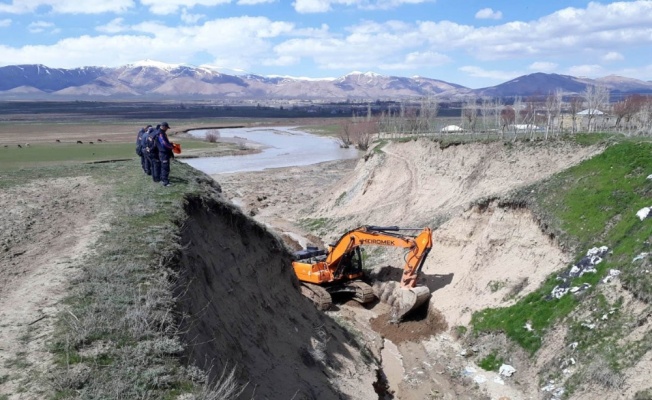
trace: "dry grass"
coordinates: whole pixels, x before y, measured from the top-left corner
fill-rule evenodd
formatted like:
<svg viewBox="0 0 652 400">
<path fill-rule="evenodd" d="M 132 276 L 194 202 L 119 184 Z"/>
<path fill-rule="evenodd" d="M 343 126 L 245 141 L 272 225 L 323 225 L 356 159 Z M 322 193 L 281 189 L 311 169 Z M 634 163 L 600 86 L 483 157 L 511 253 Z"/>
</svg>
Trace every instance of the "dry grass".
<svg viewBox="0 0 652 400">
<path fill-rule="evenodd" d="M 180 163 L 174 166 L 174 173 L 183 175 L 187 182 L 175 186 L 173 190 L 161 192 L 159 186 L 150 184 L 134 162 L 107 164 L 96 179 L 110 182 L 111 189 L 104 199 L 103 208 L 109 217 L 105 220 L 105 230 L 83 263 L 82 271 L 71 283 L 71 295 L 66 302 L 68 306 L 59 316 L 51 349 L 55 355 L 56 369 L 48 374 L 47 381 L 56 398 L 104 399 L 109 398 L 138 399 L 161 399 L 173 393 L 190 395 L 202 399 L 235 399 L 243 390 L 235 382 L 235 370 L 223 372 L 219 379 L 208 384 L 206 371 L 195 371 L 193 380 L 181 363 L 179 357 L 185 346 L 180 342 L 172 290 L 176 277 L 171 262 L 180 250 L 178 232 L 185 217 L 182 206 L 185 194 L 205 191 L 210 182 L 190 168 Z"/>
<path fill-rule="evenodd" d="M 235 366 L 229 370 L 227 364 L 222 371 L 219 377 L 212 382 L 206 381 L 199 392 L 195 396 L 195 400 L 228 400 L 237 399 L 247 386 L 238 384 L 236 377 L 237 366 Z"/>
</svg>

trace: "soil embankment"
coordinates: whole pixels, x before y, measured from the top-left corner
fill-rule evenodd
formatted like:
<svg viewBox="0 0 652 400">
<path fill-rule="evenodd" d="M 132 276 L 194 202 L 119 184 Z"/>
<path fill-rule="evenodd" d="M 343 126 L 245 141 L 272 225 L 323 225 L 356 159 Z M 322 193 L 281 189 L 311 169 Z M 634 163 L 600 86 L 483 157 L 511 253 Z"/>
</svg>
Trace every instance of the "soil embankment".
<svg viewBox="0 0 652 400">
<path fill-rule="evenodd" d="M 373 329 L 396 342 L 398 364 L 403 372 L 401 382 L 390 388 L 398 399 L 421 399 L 434 393 L 451 398 L 501 398 L 524 398 L 537 395 L 537 382 L 525 382 L 518 388 L 496 383 L 498 376 L 486 373 L 478 390 L 472 390 L 455 372 L 470 366 L 483 371 L 461 355 L 473 353 L 446 334 L 438 336 L 444 326 L 454 333 L 457 326 L 467 325 L 473 312 L 488 307 L 505 306 L 536 289 L 550 273 L 566 266 L 572 255 L 567 253 L 543 230 L 531 210 L 498 206 L 498 201 L 487 200 L 504 198 L 511 192 L 549 177 L 601 152 L 603 146 L 581 146 L 570 142 L 465 144 L 442 147 L 436 142 L 422 139 L 403 143 L 388 143 L 378 151 L 371 151 L 356 164 L 328 163 L 321 166 L 326 173 L 321 173 L 317 167 L 278 170 L 214 177 L 222 184 L 225 196 L 236 201 L 244 210 L 281 233 L 293 233 L 305 242 L 316 242 L 304 233 L 307 227 L 319 235 L 324 243 L 329 243 L 348 230 L 363 225 L 396 225 L 406 227 L 434 227 L 434 246 L 424 266 L 422 282 L 432 290 L 431 306 L 437 313 L 437 323 L 427 332 L 430 319 L 423 321 L 410 340 L 404 342 L 405 332 L 390 332 L 383 323 L 382 306 L 366 310 L 344 305 L 336 313 L 351 321 L 364 333 Z M 401 250 L 368 248 L 369 264 L 396 274 L 402 266 Z"/>
<path fill-rule="evenodd" d="M 297 281 L 292 272 L 290 255 L 280 240 L 261 225 L 244 215 L 232 205 L 214 198 L 198 197 L 189 200 L 186 209 L 188 217 L 181 232 L 182 250 L 178 266 L 180 275 L 178 284 L 179 308 L 182 313 L 182 331 L 187 348 L 186 355 L 190 363 L 209 370 L 214 378 L 235 366 L 238 382 L 246 387 L 241 398 L 298 399 L 370 398 L 376 377 L 375 364 L 369 353 L 365 353 L 355 338 L 331 319 L 315 309 L 313 305 L 299 293 Z"/>
</svg>

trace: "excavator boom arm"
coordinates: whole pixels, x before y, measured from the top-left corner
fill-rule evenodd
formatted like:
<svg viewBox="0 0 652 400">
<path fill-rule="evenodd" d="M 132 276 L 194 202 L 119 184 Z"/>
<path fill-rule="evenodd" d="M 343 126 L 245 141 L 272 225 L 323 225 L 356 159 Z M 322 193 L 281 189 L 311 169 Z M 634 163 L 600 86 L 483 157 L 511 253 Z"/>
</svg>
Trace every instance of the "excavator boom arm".
<svg viewBox="0 0 652 400">
<path fill-rule="evenodd" d="M 348 232 L 342 236 L 335 245 L 331 247 L 326 260 L 327 265 L 336 265 L 347 254 L 356 247 L 370 245 L 405 248 L 409 249 L 406 259 L 406 263 L 403 268 L 403 275 L 401 281 L 401 286 L 405 288 L 412 288 L 416 286 L 416 278 L 418 273 L 421 269 L 432 246 L 432 233 L 430 228 L 423 228 L 421 232 L 416 236 L 404 235 L 400 233 L 403 229 L 396 227 L 363 226 Z"/>
</svg>

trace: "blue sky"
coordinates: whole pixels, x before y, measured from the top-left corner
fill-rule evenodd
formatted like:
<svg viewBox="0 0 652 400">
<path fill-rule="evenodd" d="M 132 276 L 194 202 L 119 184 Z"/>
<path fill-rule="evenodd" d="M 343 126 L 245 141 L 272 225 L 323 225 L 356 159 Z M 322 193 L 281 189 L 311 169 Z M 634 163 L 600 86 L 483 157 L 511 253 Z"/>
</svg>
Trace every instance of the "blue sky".
<svg viewBox="0 0 652 400">
<path fill-rule="evenodd" d="M 384 75 L 429 77 L 474 88 L 492 86 L 525 74 L 543 72 L 595 78 L 615 74 L 652 82 L 652 0 L 613 2 L 564 1 L 386 0 L 0 0 L 0 65 L 41 64 L 52 67 L 119 66 L 146 59 L 175 64 L 210 65 L 228 73 L 243 71 L 257 74 L 317 78 L 338 77 L 353 71 L 374 72 Z"/>
</svg>

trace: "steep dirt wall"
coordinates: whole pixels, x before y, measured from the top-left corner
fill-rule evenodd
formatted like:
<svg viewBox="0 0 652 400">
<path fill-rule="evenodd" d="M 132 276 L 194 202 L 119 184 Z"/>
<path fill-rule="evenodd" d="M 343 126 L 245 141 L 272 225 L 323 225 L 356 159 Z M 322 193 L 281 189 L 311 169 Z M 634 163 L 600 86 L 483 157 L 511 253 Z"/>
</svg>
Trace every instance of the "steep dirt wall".
<svg viewBox="0 0 652 400">
<path fill-rule="evenodd" d="M 571 257 L 562 251 L 554 240 L 542 232 L 535 218 L 528 209 L 499 208 L 494 202 L 485 207 L 473 207 L 446 222 L 433 233 L 433 248 L 423 269 L 423 273 L 445 278 L 443 283 L 432 294 L 432 303 L 444 314 L 450 326 L 469 324 L 472 313 L 483 308 L 512 305 L 519 298 L 538 288 L 548 275 L 568 265 Z"/>
<path fill-rule="evenodd" d="M 341 398 L 366 399 L 374 397 L 372 384 L 375 378 L 375 367 L 372 359 L 363 357 L 353 337 L 322 313 L 300 294 L 290 266 L 290 255 L 278 238 L 230 204 L 213 197 L 196 197 L 188 200 L 186 210 L 188 218 L 183 225 L 181 243 L 183 247 L 179 262 L 179 280 L 177 290 L 184 340 L 188 345 L 186 356 L 189 363 L 211 370 L 212 377 L 219 376 L 223 369 L 236 366 L 239 384 L 248 384 L 241 398 L 272 399 L 334 399 Z"/>
<path fill-rule="evenodd" d="M 474 143 L 441 148 L 439 142 L 423 139 L 403 143 L 387 143 L 380 153 L 370 153 L 370 157 L 360 161 L 353 172 L 319 199 L 314 217 L 321 217 L 346 221 L 351 226 L 366 224 L 387 225 L 391 224 L 430 223 L 445 220 L 460 213 L 472 201 L 482 197 L 498 196 L 518 187 L 546 178 L 602 151 L 602 146 L 589 147 L 576 145 L 568 142 L 526 143 Z"/>
</svg>

